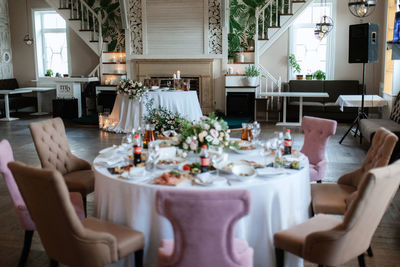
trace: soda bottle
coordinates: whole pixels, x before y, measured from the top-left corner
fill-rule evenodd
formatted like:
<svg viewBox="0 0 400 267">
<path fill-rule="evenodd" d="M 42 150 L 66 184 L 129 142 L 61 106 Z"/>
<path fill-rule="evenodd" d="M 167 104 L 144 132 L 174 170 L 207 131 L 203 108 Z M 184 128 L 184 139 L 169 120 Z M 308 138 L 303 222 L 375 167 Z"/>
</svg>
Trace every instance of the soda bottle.
<svg viewBox="0 0 400 267">
<path fill-rule="evenodd" d="M 136 165 L 142 162 L 141 159 L 141 155 L 142 149 L 140 137 L 139 135 L 135 135 L 133 143 L 133 150 L 134 152 L 133 163 L 136 167 Z"/>
<path fill-rule="evenodd" d="M 200 156 L 200 166 L 201 172 L 205 172 L 209 171 L 210 164 L 210 160 L 208 152 L 208 148 L 207 145 L 203 145 L 201 149 Z"/>
<path fill-rule="evenodd" d="M 290 129 L 286 129 L 285 135 L 284 138 L 284 155 L 290 155 L 291 153 L 292 144 L 292 140 L 290 132 Z"/>
</svg>

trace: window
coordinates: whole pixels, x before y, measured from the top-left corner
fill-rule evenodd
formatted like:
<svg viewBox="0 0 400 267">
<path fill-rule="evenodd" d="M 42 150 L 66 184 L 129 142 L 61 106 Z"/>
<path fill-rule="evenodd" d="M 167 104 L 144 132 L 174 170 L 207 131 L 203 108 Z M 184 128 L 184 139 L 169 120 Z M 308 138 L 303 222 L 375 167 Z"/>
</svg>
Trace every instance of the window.
<svg viewBox="0 0 400 267">
<path fill-rule="evenodd" d="M 61 16 L 54 11 L 45 10 L 47 11 L 34 11 L 35 25 L 36 56 L 37 60 L 37 73 L 39 77 L 43 77 L 47 69 L 51 69 L 53 73 L 68 74 L 69 72 L 69 64 L 68 45 L 66 31 L 66 22 Z"/>
<path fill-rule="evenodd" d="M 314 34 L 316 23 L 319 23 L 322 16 L 325 15 L 332 17 L 335 25 L 335 6 L 332 0 L 321 1 L 315 0 L 297 18 L 291 27 L 290 34 L 290 54 L 294 53 L 301 68 L 301 74 L 311 74 L 320 69 L 326 73 L 326 79 L 333 79 L 334 75 L 334 48 L 335 31 L 334 27 L 327 36 L 321 40 L 317 39 Z M 296 75 L 291 70 L 290 73 L 289 78 L 293 79 Z"/>
</svg>

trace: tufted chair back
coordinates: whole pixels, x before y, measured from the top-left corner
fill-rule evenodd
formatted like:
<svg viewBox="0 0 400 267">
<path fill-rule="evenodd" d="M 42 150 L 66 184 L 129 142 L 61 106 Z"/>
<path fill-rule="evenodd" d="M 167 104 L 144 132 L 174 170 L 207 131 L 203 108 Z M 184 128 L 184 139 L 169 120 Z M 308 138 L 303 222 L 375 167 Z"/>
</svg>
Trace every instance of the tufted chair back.
<svg viewBox="0 0 400 267">
<path fill-rule="evenodd" d="M 190 79 L 181 79 L 177 80 L 174 80 L 174 88 L 183 90 L 185 86 L 185 82 L 187 84 L 189 83 L 190 85 Z"/>
<path fill-rule="evenodd" d="M 86 228 L 79 219 L 70 200 L 68 190 L 62 176 L 58 171 L 49 169 L 39 169 L 30 167 L 18 162 L 12 162 L 7 165 L 12 172 L 19 187 L 22 195 L 28 207 L 30 213 L 35 223 L 44 247 L 49 257 L 70 266 L 103 266 L 118 259 L 117 242 L 116 238 L 110 234 L 103 232 L 97 232 Z"/>
<path fill-rule="evenodd" d="M 161 80 L 159 79 L 144 79 L 143 85 L 148 88 L 151 88 L 153 86 L 160 86 L 161 84 Z"/>
<path fill-rule="evenodd" d="M 370 243 L 374 233 L 380 222 L 388 206 L 398 190 L 400 179 L 400 161 L 397 161 L 389 166 L 379 168 L 375 168 L 366 174 L 364 178 L 360 183 L 359 188 L 352 203 L 344 215 L 343 222 L 331 229 L 326 231 L 319 231 L 309 234 L 306 238 L 304 252 L 304 258 L 313 262 L 317 262 L 325 265 L 334 266 L 342 264 L 350 260 L 356 255 L 361 255 L 366 251 Z"/>
<path fill-rule="evenodd" d="M 376 131 L 376 132 L 372 140 L 372 142 L 367 154 L 360 169 L 353 172 L 345 175 L 339 178 L 338 183 L 343 184 L 350 185 L 358 188 L 359 184 L 362 179 L 371 169 L 381 167 L 388 165 L 393 150 L 397 142 L 398 138 L 395 134 L 382 127 Z"/>
<path fill-rule="evenodd" d="M 29 126 L 40 161 L 43 168 L 55 169 L 63 174 L 69 173 L 73 171 L 89 169 L 92 168 L 88 162 L 77 157 L 72 154 L 69 146 L 63 122 L 60 117 L 39 122 L 31 123 Z"/>
<path fill-rule="evenodd" d="M 244 190 L 215 190 L 211 191 L 163 190 L 158 190 L 156 196 L 156 204 L 158 213 L 164 216 L 171 222 L 174 233 L 174 245 L 173 252 L 167 266 L 190 266 L 194 267 L 199 266 L 243 266 L 244 256 L 233 249 L 234 243 L 234 230 L 236 222 L 242 217 L 249 213 L 250 205 L 250 195 L 248 191 Z M 163 266 L 159 261 L 158 266 Z"/>
<path fill-rule="evenodd" d="M 11 172 L 7 165 L 10 162 L 14 161 L 12 149 L 8 141 L 4 139 L 0 143 L 0 172 L 4 178 L 10 194 L 11 198 L 13 202 L 14 208 L 20 224 L 23 229 L 28 231 L 35 230 L 35 225 L 32 220 L 24 201 L 19 190 L 17 185 Z"/>
<path fill-rule="evenodd" d="M 333 120 L 318 118 L 314 117 L 304 116 L 302 122 L 301 126 L 304 133 L 304 143 L 301 152 L 305 154 L 308 158 L 311 164 L 317 164 L 322 161 L 326 160 L 325 156 L 326 146 L 328 142 L 330 136 L 334 135 L 336 131 L 337 122 Z"/>
</svg>

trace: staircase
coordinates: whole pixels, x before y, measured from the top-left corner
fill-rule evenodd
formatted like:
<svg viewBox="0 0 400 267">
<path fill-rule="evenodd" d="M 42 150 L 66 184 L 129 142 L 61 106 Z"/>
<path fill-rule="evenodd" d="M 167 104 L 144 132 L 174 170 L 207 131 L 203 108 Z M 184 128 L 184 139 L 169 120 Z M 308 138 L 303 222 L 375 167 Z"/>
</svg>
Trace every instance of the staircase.
<svg viewBox="0 0 400 267">
<path fill-rule="evenodd" d="M 97 14 L 84 0 L 46 0 L 46 2 L 64 18 L 67 22 L 70 28 L 75 31 L 88 46 L 101 58 L 102 52 L 104 49 L 105 42 L 103 41 L 102 34 L 102 19 L 101 14 Z M 92 73 L 96 73 L 96 69 L 92 72 Z"/>
</svg>

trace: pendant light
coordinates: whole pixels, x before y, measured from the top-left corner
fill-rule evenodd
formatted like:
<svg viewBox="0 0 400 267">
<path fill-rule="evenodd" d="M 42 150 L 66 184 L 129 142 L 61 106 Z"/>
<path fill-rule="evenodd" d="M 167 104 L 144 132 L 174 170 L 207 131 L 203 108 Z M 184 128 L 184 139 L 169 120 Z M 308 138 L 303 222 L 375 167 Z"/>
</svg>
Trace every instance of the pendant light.
<svg viewBox="0 0 400 267">
<path fill-rule="evenodd" d="M 33 43 L 33 38 L 30 37 L 29 30 L 30 26 L 29 28 L 29 24 L 28 7 L 27 0 L 25 0 L 26 7 L 26 11 L 27 27 L 27 31 L 26 35 L 25 35 L 23 40 L 25 44 L 31 46 Z"/>
<path fill-rule="evenodd" d="M 314 34 L 317 39 L 321 40 L 332 30 L 334 25 L 333 20 L 332 18 L 326 15 L 326 0 L 323 1 L 324 10 L 324 14 L 321 18 L 319 23 L 316 23 L 316 28 L 315 26 Z"/>
<path fill-rule="evenodd" d="M 349 0 L 348 6 L 350 11 L 353 15 L 357 17 L 362 18 L 366 17 L 373 13 L 373 12 L 375 9 L 376 5 L 376 1 L 374 0 Z"/>
</svg>

